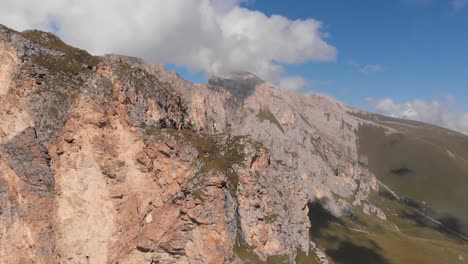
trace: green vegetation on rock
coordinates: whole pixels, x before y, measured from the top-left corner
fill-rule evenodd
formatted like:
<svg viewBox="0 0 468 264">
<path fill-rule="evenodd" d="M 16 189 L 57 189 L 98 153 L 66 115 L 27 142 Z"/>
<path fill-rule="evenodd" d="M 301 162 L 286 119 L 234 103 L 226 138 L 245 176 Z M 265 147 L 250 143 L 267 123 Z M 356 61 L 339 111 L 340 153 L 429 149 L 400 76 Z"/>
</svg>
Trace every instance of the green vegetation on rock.
<svg viewBox="0 0 468 264">
<path fill-rule="evenodd" d="M 235 165 L 242 165 L 245 161 L 245 157 L 242 153 L 243 144 L 241 141 L 246 139 L 244 137 L 238 136 L 232 138 L 227 141 L 224 141 L 222 136 L 198 134 L 191 130 L 161 129 L 154 126 L 145 126 L 144 128 L 147 135 L 160 140 L 164 139 L 165 135 L 172 137 L 177 140 L 183 142 L 187 142 L 197 149 L 198 153 L 197 163 L 199 168 L 199 174 L 195 180 L 201 181 L 200 177 L 204 177 L 206 174 L 219 172 L 224 173 L 227 177 L 230 192 L 233 197 L 236 195 L 238 182 L 238 176 L 233 167 Z M 203 186 L 197 186 L 200 188 L 194 190 L 194 194 L 201 199 L 203 196 Z"/>
<path fill-rule="evenodd" d="M 309 252 L 307 256 L 306 253 L 301 251 L 298 251 L 295 261 L 296 261 L 296 264 L 320 264 L 317 260 L 316 254 L 312 251 Z"/>
<path fill-rule="evenodd" d="M 245 263 L 254 264 L 262 264 L 266 263 L 271 264 L 283 264 L 288 263 L 287 260 L 286 256 L 280 256 L 282 255 L 274 256 L 269 256 L 266 261 L 262 261 L 254 251 L 254 248 L 247 245 L 242 239 L 238 237 L 233 249 L 234 257 L 239 259 L 245 262 Z"/>
<path fill-rule="evenodd" d="M 266 215 L 264 219 L 265 223 L 269 224 L 274 223 L 277 221 L 278 215 L 276 213 L 272 213 L 268 215 Z"/>
<path fill-rule="evenodd" d="M 84 50 L 81 50 L 68 45 L 51 33 L 34 30 L 30 31 L 25 31 L 20 33 L 22 36 L 44 47 L 63 53 L 63 56 L 57 55 L 44 54 L 44 53 L 33 56 L 33 62 L 42 66 L 52 72 L 70 74 L 87 73 L 90 67 L 96 66 L 99 60 L 97 57 L 92 56 Z"/>
</svg>

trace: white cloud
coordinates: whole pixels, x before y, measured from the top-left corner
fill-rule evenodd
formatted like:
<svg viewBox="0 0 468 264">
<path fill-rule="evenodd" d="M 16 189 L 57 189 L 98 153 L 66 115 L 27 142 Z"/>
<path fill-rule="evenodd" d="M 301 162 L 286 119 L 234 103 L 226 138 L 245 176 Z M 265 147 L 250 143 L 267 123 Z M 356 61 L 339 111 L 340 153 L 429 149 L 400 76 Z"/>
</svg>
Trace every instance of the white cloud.
<svg viewBox="0 0 468 264">
<path fill-rule="evenodd" d="M 460 10 L 468 6 L 468 0 L 453 0 L 453 6 L 455 10 Z"/>
<path fill-rule="evenodd" d="M 244 8 L 239 5 L 243 0 L 155 0 L 151 1 L 139 0 L 130 1 L 124 0 L 22 0 L 4 0 L 0 12 L 0 22 L 19 30 L 34 28 L 49 30 L 52 22 L 59 26 L 59 36 L 69 43 L 97 54 L 116 53 L 142 57 L 146 60 L 187 66 L 192 69 L 220 75 L 237 70 L 249 71 L 278 84 L 280 81 L 284 65 L 301 63 L 309 61 L 332 61 L 336 59 L 336 49 L 325 41 L 326 33 L 322 31 L 322 24 L 315 19 L 299 20 L 290 20 L 282 16 L 274 15 L 269 17 L 262 13 Z"/>
<path fill-rule="evenodd" d="M 281 79 L 279 85 L 282 89 L 294 91 L 298 91 L 306 87 L 309 84 L 302 78 L 297 76 L 295 77 L 286 77 Z"/>
<path fill-rule="evenodd" d="M 378 101 L 371 100 L 369 101 L 374 109 L 379 113 L 393 117 L 415 120 L 434 124 L 438 125 L 467 134 L 468 134 L 468 112 L 459 112 L 450 107 L 453 103 L 453 97 L 447 97 L 446 102 L 434 101 L 430 102 L 416 99 L 402 103 L 395 103 L 392 99 L 388 98 Z"/>
</svg>

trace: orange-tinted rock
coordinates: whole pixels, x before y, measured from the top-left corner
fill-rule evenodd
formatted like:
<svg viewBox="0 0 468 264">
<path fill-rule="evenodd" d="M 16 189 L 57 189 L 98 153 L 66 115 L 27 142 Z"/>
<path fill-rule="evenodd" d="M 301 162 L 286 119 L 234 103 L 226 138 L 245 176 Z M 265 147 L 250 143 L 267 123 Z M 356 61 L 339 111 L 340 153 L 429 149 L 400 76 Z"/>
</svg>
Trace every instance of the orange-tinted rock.
<svg viewBox="0 0 468 264">
<path fill-rule="evenodd" d="M 239 75 L 235 81 L 247 84 L 240 95 L 230 87 L 232 80 L 212 80 L 209 85 L 194 85 L 165 70 L 163 66 L 149 64 L 137 59 L 113 55 L 97 58 L 59 42 L 52 34 L 41 32 L 17 33 L 0 26 L 0 227 L 0 263 L 128 263 L 224 263 L 240 256 L 233 256 L 234 242 L 242 240 L 262 258 L 272 255 L 287 255 L 293 259 L 297 249 L 308 251 L 309 241 L 308 201 L 329 196 L 333 202 L 332 191 L 349 197 L 360 187 L 356 200 L 365 200 L 371 188 L 376 190 L 377 182 L 357 162 L 354 130 L 359 122 L 345 113 L 349 108 L 326 97 L 302 97 L 279 90 L 251 75 Z M 171 128 L 187 116 L 198 123 L 193 130 L 160 129 L 167 120 Z M 358 186 L 355 181 L 364 177 L 369 177 Z M 341 213 L 336 201 L 333 212 Z M 261 141 L 269 150 L 252 140 Z M 30 33 L 36 37 L 27 39 Z"/>
</svg>

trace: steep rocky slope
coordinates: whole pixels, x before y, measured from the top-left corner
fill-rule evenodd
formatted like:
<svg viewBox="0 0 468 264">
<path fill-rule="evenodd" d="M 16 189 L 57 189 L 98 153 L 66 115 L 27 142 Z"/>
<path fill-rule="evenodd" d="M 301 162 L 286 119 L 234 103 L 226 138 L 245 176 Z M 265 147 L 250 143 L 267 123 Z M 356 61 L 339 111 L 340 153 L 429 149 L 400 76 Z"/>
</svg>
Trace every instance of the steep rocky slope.
<svg viewBox="0 0 468 264">
<path fill-rule="evenodd" d="M 468 254 L 464 242 L 464 227 L 456 227 L 453 221 L 466 223 L 467 217 L 455 209 L 442 210 L 442 206 L 389 180 L 385 173 L 389 170 L 372 157 L 379 157 L 371 147 L 380 142 L 386 145 L 385 137 L 405 137 L 416 133 L 401 121 L 386 122 L 325 96 L 313 95 L 305 96 L 283 91 L 249 73 L 239 72 L 227 77 L 214 77 L 207 85 L 193 84 L 168 71 L 161 65 L 147 63 L 138 59 L 115 55 L 96 57 L 67 45 L 51 34 L 38 31 L 16 32 L 0 25 L 0 259 L 1 263 L 263 263 L 403 263 L 414 260 L 425 263 L 422 255 L 397 256 L 396 240 L 404 247 L 436 251 L 431 261 L 457 260 Z M 468 181 L 463 161 L 467 158 L 465 149 L 441 142 L 443 159 L 458 159 L 461 168 L 454 172 L 459 180 L 454 182 L 462 193 Z M 396 175 L 421 170 L 413 165 L 399 166 L 389 165 Z M 189 117 L 196 121 L 196 129 L 178 129 L 178 122 Z M 426 221 L 430 217 L 438 218 L 438 213 L 451 213 L 451 223 Z M 467 146 L 468 138 L 455 134 L 462 146 Z M 419 233 L 406 232 L 402 227 L 419 228 Z M 452 132 L 426 125 L 429 131 Z M 461 204 L 462 194 L 448 200 Z M 382 132 L 380 139 L 366 130 Z M 416 154 L 424 161 L 424 152 Z"/>
</svg>

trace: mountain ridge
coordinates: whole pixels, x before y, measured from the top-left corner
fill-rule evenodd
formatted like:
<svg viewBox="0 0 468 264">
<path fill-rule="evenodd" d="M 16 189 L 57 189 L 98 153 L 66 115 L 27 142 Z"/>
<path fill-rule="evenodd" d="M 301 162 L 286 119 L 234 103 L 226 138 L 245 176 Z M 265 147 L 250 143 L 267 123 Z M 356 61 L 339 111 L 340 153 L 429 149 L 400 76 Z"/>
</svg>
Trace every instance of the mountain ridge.
<svg viewBox="0 0 468 264">
<path fill-rule="evenodd" d="M 436 142 L 434 135 L 447 135 L 447 131 L 428 125 L 428 140 L 413 139 L 419 130 L 391 123 L 387 119 L 353 108 L 326 96 L 314 95 L 305 96 L 282 90 L 253 76 L 243 74 L 228 78 L 214 78 L 206 85 L 185 81 L 159 64 L 149 64 L 140 59 L 117 55 L 94 56 L 69 46 L 50 34 L 38 31 L 15 32 L 0 25 L 0 81 L 0 159 L 2 195 L 0 220 L 7 228 L 1 232 L 11 243 L 1 242 L 1 260 L 8 263 L 21 263 L 33 260 L 40 263 L 252 263 L 266 261 L 270 263 L 339 263 L 362 255 L 363 263 L 402 263 L 412 260 L 424 261 L 424 256 L 398 255 L 396 241 L 400 240 L 416 249 L 450 247 L 449 253 L 437 253 L 434 261 L 450 259 L 466 254 L 463 243 L 452 236 L 454 232 L 465 233 L 464 214 L 446 217 L 444 226 L 426 223 L 414 209 L 430 211 L 422 202 L 414 204 L 410 199 L 420 199 L 414 188 L 403 188 L 399 174 L 418 174 L 413 180 L 419 182 L 420 165 L 435 152 L 438 158 L 462 164 L 467 137 L 454 133 L 448 142 Z M 380 144 L 394 146 L 399 152 L 403 141 L 414 144 L 429 141 L 448 148 L 446 152 L 422 144 L 422 151 L 415 154 L 423 162 L 407 155 L 408 165 L 394 168 L 395 164 L 377 163 L 388 158 L 370 147 Z M 393 200 L 382 188 L 380 181 L 403 192 L 409 200 Z M 183 117 L 196 120 L 196 132 L 176 129 Z M 467 180 L 457 176 L 457 183 L 462 193 Z M 399 231 L 403 226 L 419 231 L 415 234 Z M 388 168 L 397 172 L 395 177 L 386 177 Z M 363 137 L 366 128 L 378 136 Z M 378 161 L 371 160 L 374 152 L 382 156 Z M 461 196 L 450 200 L 461 205 Z M 421 238 L 431 241 L 431 246 L 420 242 Z M 351 229 L 364 231 L 357 235 Z M 174 123 L 176 128 L 163 128 Z M 461 164 L 460 175 L 466 172 Z"/>
</svg>

